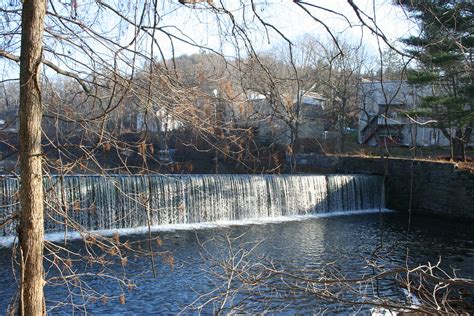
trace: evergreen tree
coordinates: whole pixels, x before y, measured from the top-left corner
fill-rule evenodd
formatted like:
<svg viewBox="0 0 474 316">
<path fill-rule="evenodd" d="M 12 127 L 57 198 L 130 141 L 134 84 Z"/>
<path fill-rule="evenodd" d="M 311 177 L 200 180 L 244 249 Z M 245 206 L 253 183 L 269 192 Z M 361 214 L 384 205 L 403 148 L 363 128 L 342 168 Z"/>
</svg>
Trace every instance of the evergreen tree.
<svg viewBox="0 0 474 316">
<path fill-rule="evenodd" d="M 408 52 L 412 54 L 418 62 L 418 68 L 408 73 L 408 79 L 410 83 L 422 85 L 432 85 L 433 95 L 423 98 L 421 106 L 423 113 L 438 121 L 438 126 L 451 143 L 451 158 L 465 160 L 465 152 L 466 146 L 470 139 L 474 119 L 472 101 L 474 90 L 472 77 L 473 29 L 473 4 L 469 1 L 445 0 L 399 0 L 398 4 L 404 7 L 420 23 L 420 34 L 403 39 L 404 43 L 408 45 Z"/>
</svg>

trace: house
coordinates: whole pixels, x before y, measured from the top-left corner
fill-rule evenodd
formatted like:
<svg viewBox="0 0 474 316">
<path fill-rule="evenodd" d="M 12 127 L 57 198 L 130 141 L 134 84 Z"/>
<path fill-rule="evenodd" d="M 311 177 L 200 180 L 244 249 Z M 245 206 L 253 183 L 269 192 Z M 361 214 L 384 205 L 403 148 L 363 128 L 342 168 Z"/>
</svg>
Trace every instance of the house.
<svg viewBox="0 0 474 316">
<path fill-rule="evenodd" d="M 152 111 L 146 116 L 144 112 L 136 113 L 136 131 L 160 132 L 167 132 L 179 129 L 185 125 L 180 121 L 175 119 L 164 109 L 160 109 L 154 112 Z"/>
<path fill-rule="evenodd" d="M 360 85 L 360 106 L 358 136 L 358 143 L 374 146 L 385 143 L 392 143 L 405 146 L 449 146 L 449 141 L 439 128 L 434 127 L 434 121 L 427 117 L 423 117 L 411 118 L 408 114 L 416 109 L 422 98 L 431 94 L 431 88 L 428 86 L 418 86 L 412 85 L 405 81 L 375 81 L 363 80 Z"/>
<path fill-rule="evenodd" d="M 314 92 L 303 92 L 301 98 L 300 116 L 299 139 L 312 139 L 321 137 L 324 133 L 326 125 L 325 113 L 325 108 L 327 100 L 321 94 Z"/>
<path fill-rule="evenodd" d="M 264 95 L 253 92 L 247 94 L 250 110 L 248 113 L 248 124 L 253 127 L 256 140 L 261 143 L 287 145 L 291 142 L 293 130 L 297 123 L 298 140 L 311 139 L 322 137 L 325 125 L 324 112 L 326 99 L 321 95 L 315 92 L 307 91 L 302 91 L 298 102 L 298 98 L 286 95 L 281 96 L 274 104 Z"/>
<path fill-rule="evenodd" d="M 19 127 L 18 107 L 13 109 L 7 110 L 1 112 L 0 117 L 0 133 L 18 133 Z"/>
</svg>

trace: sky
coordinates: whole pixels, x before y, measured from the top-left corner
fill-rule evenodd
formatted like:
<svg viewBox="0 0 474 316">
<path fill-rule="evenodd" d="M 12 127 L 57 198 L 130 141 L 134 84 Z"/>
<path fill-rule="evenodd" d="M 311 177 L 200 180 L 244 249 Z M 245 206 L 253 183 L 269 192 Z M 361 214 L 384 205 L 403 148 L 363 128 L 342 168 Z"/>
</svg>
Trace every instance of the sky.
<svg viewBox="0 0 474 316">
<path fill-rule="evenodd" d="M 153 52 L 159 60 L 159 49 L 166 58 L 187 54 L 197 53 L 203 50 L 201 46 L 217 51 L 229 57 L 247 56 L 246 43 L 250 42 L 257 52 L 268 51 L 288 40 L 293 41 L 303 38 L 305 34 L 321 39 L 329 39 L 330 35 L 325 27 L 318 20 L 324 22 L 334 36 L 355 43 L 362 42 L 369 52 L 378 52 L 378 44 L 386 49 L 386 45 L 369 30 L 360 26 L 360 22 L 347 0 L 306 0 L 302 5 L 307 11 L 290 0 L 253 0 L 254 11 L 250 0 L 214 0 L 214 11 L 207 3 L 192 5 L 182 5 L 176 0 L 158 1 L 159 16 L 156 20 L 158 28 L 154 33 Z M 114 66 L 114 58 L 118 43 L 123 47 L 134 48 L 139 47 L 146 55 L 150 55 L 152 41 L 150 37 L 151 29 L 146 32 L 139 30 L 122 21 L 118 15 L 123 15 L 134 21 L 140 20 L 144 1 L 104 0 L 110 7 L 117 9 L 117 14 L 102 8 L 98 11 L 94 0 L 76 0 L 77 8 L 72 8 L 69 1 L 52 0 L 48 8 L 52 12 L 52 5 L 58 13 L 69 18 L 73 16 L 73 21 L 91 25 L 92 30 L 109 38 L 110 42 L 105 43 L 91 32 L 80 32 L 80 38 L 72 36 L 62 38 L 50 35 L 61 33 L 63 25 L 50 20 L 47 26 L 51 33 L 45 42 L 47 47 L 63 54 L 63 57 L 46 56 L 61 67 L 71 71 L 79 69 L 85 74 L 89 71 L 79 63 L 106 69 L 117 67 L 127 73 L 134 66 L 144 66 L 146 59 L 135 58 L 124 50 L 119 53 L 121 57 Z M 407 19 L 402 9 L 392 5 L 390 0 L 355 0 L 355 4 L 366 14 L 365 21 L 373 26 L 372 19 L 393 44 L 398 39 L 416 33 L 417 29 L 415 24 Z M 18 77 L 18 67 L 0 57 L 0 80 Z M 92 58 L 85 57 L 74 45 L 85 46 L 84 42 L 92 52 Z M 147 13 L 144 17 L 145 25 L 152 26 L 154 16 Z M 190 45 L 176 38 L 184 39 L 188 42 L 195 42 L 196 46 Z M 18 54 L 18 48 L 12 48 L 10 52 Z M 71 57 L 75 58 L 77 62 L 71 62 Z M 267 23 L 266 29 L 261 22 Z M 322 6 L 325 10 L 313 6 Z M 146 12 L 153 11 L 148 8 Z"/>
<path fill-rule="evenodd" d="M 329 37 L 326 29 L 299 6 L 288 0 L 276 0 L 274 1 L 261 1 L 256 4 L 258 14 L 267 22 L 275 26 L 287 39 L 294 40 L 301 38 L 305 33 L 318 38 L 325 38 Z M 326 8 L 339 14 L 332 13 L 304 4 L 303 5 L 315 18 L 324 22 L 337 38 L 341 37 L 356 42 L 362 41 L 370 49 L 377 50 L 378 44 L 377 38 L 368 29 L 360 27 L 360 23 L 352 8 L 346 0 L 327 0 L 323 1 L 309 0 L 306 3 Z M 222 44 L 222 30 L 216 27 L 219 23 L 215 18 L 199 9 L 206 4 L 183 7 L 163 19 L 164 23 L 176 23 L 180 25 L 181 31 L 196 39 L 201 44 L 220 49 L 228 55 L 233 55 L 235 49 L 227 40 Z M 416 32 L 417 28 L 413 22 L 409 21 L 401 8 L 392 5 L 391 1 L 371 0 L 355 0 L 356 5 L 369 16 L 373 18 L 390 42 L 394 43 L 398 39 Z M 268 36 L 247 7 L 247 25 L 256 31 L 251 35 L 258 51 L 267 50 L 284 41 L 281 35 L 270 29 Z M 237 5 L 238 1 L 232 6 L 231 0 L 223 3 L 230 3 L 231 10 L 239 21 L 243 21 L 242 16 L 242 6 Z M 178 51 L 183 52 L 199 50 L 190 48 L 186 45 L 177 43 Z M 352 25 L 348 24 L 347 18 Z M 386 47 L 383 42 L 382 47 Z"/>
</svg>

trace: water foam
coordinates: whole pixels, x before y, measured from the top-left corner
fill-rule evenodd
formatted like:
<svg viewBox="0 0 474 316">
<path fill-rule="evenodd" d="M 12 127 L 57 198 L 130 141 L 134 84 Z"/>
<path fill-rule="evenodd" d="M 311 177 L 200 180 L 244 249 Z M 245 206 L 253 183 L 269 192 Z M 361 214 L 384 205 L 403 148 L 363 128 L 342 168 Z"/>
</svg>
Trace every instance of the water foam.
<svg viewBox="0 0 474 316">
<path fill-rule="evenodd" d="M 117 234 L 121 236 L 142 235 L 147 234 L 150 230 L 152 233 L 163 232 L 170 232 L 188 230 L 198 230 L 237 226 L 262 225 L 301 221 L 333 217 L 370 214 L 377 213 L 390 213 L 395 211 L 384 208 L 382 209 L 373 209 L 350 211 L 336 211 L 329 213 L 285 216 L 258 218 L 230 221 L 223 221 L 196 223 L 182 224 L 172 224 L 149 226 L 151 227 L 144 226 L 131 228 L 108 229 L 80 232 L 58 232 L 45 234 L 45 240 L 53 242 L 60 242 L 65 240 L 77 240 L 92 236 L 113 236 Z M 13 236 L 0 237 L 0 247 L 7 248 L 12 246 L 18 239 Z"/>
<path fill-rule="evenodd" d="M 295 220 L 306 217 L 354 214 L 363 211 L 384 208 L 383 181 L 381 177 L 362 175 L 233 175 L 115 175 L 109 176 L 83 175 L 45 178 L 45 230 L 48 236 L 63 236 L 65 231 L 94 231 L 106 233 L 119 230 L 125 233 L 142 233 L 145 227 L 152 226 L 153 230 L 190 229 L 220 225 L 242 225 Z M 19 210 L 18 195 L 19 182 L 17 178 L 2 177 L 0 181 L 0 218 L 6 218 Z M 3 243 L 10 244 L 15 240 L 17 222 L 12 221 L 0 229 Z"/>
</svg>

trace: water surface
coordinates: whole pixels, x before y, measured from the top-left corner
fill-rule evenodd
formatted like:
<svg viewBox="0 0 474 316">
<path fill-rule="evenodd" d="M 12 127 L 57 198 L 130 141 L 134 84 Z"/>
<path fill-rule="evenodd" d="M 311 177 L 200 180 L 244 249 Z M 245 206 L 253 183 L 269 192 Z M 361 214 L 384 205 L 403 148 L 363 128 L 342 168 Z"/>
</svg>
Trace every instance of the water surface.
<svg viewBox="0 0 474 316">
<path fill-rule="evenodd" d="M 227 240 L 240 236 L 233 244 L 235 252 L 241 247 L 248 250 L 259 241 L 248 261 L 259 260 L 272 261 L 276 267 L 288 272 L 305 270 L 308 276 L 314 270 L 329 264 L 343 275 L 349 278 L 370 274 L 371 270 L 367 265 L 369 258 L 388 267 L 403 265 L 407 262 L 411 265 L 437 262 L 441 256 L 444 269 L 457 269 L 457 276 L 474 278 L 474 239 L 470 224 L 429 217 L 413 217 L 410 233 L 407 235 L 407 217 L 396 213 L 384 213 L 381 222 L 379 214 L 352 215 L 256 225 L 218 227 L 153 233 L 154 238 L 159 235 L 162 245 L 154 241 L 153 246 L 158 253 L 156 259 L 157 278 L 153 278 L 149 257 L 137 256 L 128 253 L 126 267 L 116 263 L 109 266 L 116 277 L 125 278 L 136 286 L 130 288 L 110 279 L 85 276 L 88 286 L 97 291 L 98 298 L 87 303 L 87 311 L 94 314 L 145 314 L 168 313 L 175 314 L 185 309 L 185 313 L 199 313 L 194 308 L 204 301 L 199 299 L 195 305 L 189 306 L 201 295 L 209 292 L 224 283 L 216 276 L 208 271 L 222 272 L 216 264 L 228 258 Z M 312 313 L 323 312 L 342 313 L 370 310 L 364 307 L 335 303 L 295 292 L 292 297 L 279 298 L 277 292 L 255 294 L 245 307 L 252 312 L 274 309 L 289 313 Z M 7 305 L 16 290 L 16 284 L 12 269 L 11 249 L 0 247 L 0 313 L 4 313 Z M 71 301 L 79 308 L 82 302 L 79 296 L 68 295 L 68 289 L 63 286 L 46 286 L 46 293 L 49 312 L 70 314 L 72 310 Z M 389 280 L 385 280 L 379 285 L 383 296 L 392 297 L 404 295 L 399 286 Z M 86 264 L 72 262 L 77 271 L 100 272 Z M 69 246 L 72 250 L 85 254 L 81 241 L 73 241 Z M 383 246 L 374 260 L 373 251 L 380 245 L 381 231 L 383 231 Z M 237 304 L 245 298 L 243 290 L 242 295 L 238 294 L 228 305 Z M 214 312 L 217 307 L 210 304 L 200 311 L 205 314 Z M 121 236 L 131 242 L 146 237 L 142 235 Z M 58 274 L 53 270 L 49 270 L 48 277 Z M 120 304 L 120 294 L 125 298 L 125 304 Z M 143 249 L 147 250 L 147 243 L 143 243 Z"/>
</svg>

